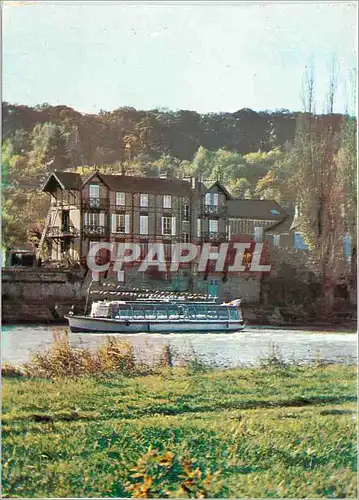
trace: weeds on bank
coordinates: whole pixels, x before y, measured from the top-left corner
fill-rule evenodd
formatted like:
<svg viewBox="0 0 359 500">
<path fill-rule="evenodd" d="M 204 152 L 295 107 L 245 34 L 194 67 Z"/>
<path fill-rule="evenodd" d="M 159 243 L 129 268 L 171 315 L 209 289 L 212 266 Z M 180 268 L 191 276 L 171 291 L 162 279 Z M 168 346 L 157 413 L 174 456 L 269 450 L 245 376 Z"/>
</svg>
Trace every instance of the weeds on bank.
<svg viewBox="0 0 359 500">
<path fill-rule="evenodd" d="M 294 360 L 290 363 L 286 362 L 278 346 L 273 344 L 269 353 L 265 356 L 260 359 L 260 368 L 268 368 L 283 369 L 287 368 L 291 365 L 295 365 L 296 364 Z"/>
<path fill-rule="evenodd" d="M 24 365 L 24 374 L 30 377 L 45 378 L 51 378 L 89 376 L 99 376 L 107 374 L 116 373 L 126 376 L 133 376 L 141 372 L 142 366 L 136 365 L 135 357 L 132 345 L 127 342 L 109 337 L 106 338 L 105 343 L 94 351 L 83 348 L 75 348 L 70 344 L 67 331 L 54 333 L 54 341 L 49 350 L 32 354 L 29 362 Z"/>
<path fill-rule="evenodd" d="M 175 366 L 184 368 L 188 375 L 203 374 L 219 367 L 200 356 L 192 347 L 188 355 L 180 355 L 172 345 L 168 344 L 164 345 L 159 353 L 153 355 L 151 364 L 136 359 L 132 344 L 124 340 L 108 336 L 102 345 L 94 349 L 90 349 L 73 347 L 70 343 L 67 330 L 54 332 L 54 338 L 51 347 L 47 350 L 35 352 L 30 357 L 30 361 L 19 368 L 6 363 L 2 367 L 2 377 L 23 377 L 57 379 L 64 377 L 105 377 L 115 374 L 127 377 L 135 377 L 161 373 L 168 375 Z M 264 370 L 279 371 L 283 374 L 300 366 L 295 359 L 285 360 L 278 346 L 273 344 L 270 352 L 259 360 L 259 367 Z M 321 360 L 318 352 L 316 358 L 308 367 L 321 369 L 327 364 Z"/>
<path fill-rule="evenodd" d="M 211 368 L 193 349 L 188 357 L 179 358 L 177 351 L 170 345 L 165 344 L 151 365 L 137 361 L 132 344 L 121 339 L 111 337 L 107 337 L 102 345 L 93 350 L 73 347 L 69 341 L 68 332 L 65 330 L 61 332 L 55 330 L 52 346 L 47 350 L 39 351 L 30 355 L 30 361 L 21 368 L 14 367 L 7 363 L 2 366 L 2 377 L 17 377 L 24 376 L 36 378 L 58 379 L 63 377 L 106 376 L 116 374 L 128 377 L 142 376 L 169 370 L 175 366 L 175 361 L 179 360 L 181 366 L 186 368 L 189 374 L 203 373 Z"/>
</svg>

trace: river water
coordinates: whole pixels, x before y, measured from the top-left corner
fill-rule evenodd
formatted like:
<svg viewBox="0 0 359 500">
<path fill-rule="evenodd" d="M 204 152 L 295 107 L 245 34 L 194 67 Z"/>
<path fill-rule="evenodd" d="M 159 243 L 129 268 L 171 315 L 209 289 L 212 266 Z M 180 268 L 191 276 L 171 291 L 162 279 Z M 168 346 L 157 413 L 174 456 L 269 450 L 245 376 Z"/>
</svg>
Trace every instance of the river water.
<svg viewBox="0 0 359 500">
<path fill-rule="evenodd" d="M 357 357 L 357 334 L 341 332 L 321 332 L 251 326 L 242 332 L 222 334 L 213 333 L 203 334 L 128 334 L 124 335 L 118 334 L 111 336 L 127 340 L 133 344 L 136 357 L 142 361 L 151 362 L 161 350 L 165 344 L 169 344 L 178 355 L 178 359 L 191 356 L 194 352 L 204 361 L 223 367 L 234 367 L 246 365 L 257 365 L 262 358 L 275 351 L 288 361 L 293 360 L 303 363 L 314 361 L 319 358 L 326 363 L 356 361 Z M 28 361 L 31 353 L 49 348 L 53 341 L 54 331 L 64 331 L 66 327 L 32 326 L 6 326 L 2 329 L 2 361 L 14 364 L 20 364 Z M 87 334 L 69 333 L 69 340 L 73 346 L 78 347 L 94 348 L 105 342 L 106 334 Z"/>
</svg>

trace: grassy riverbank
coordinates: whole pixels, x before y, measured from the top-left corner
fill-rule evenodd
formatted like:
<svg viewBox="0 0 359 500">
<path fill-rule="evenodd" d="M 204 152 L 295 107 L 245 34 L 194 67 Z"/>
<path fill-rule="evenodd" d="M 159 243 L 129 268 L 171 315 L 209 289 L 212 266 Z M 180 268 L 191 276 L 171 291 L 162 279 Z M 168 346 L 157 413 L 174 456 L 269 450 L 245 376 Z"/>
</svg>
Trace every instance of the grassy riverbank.
<svg viewBox="0 0 359 500">
<path fill-rule="evenodd" d="M 83 496 L 164 497 L 330 497 L 335 498 L 356 497 L 356 371 L 354 366 L 322 366 L 318 364 L 309 367 L 287 366 L 269 363 L 257 369 L 214 370 L 204 371 L 201 367 L 163 368 L 144 376 L 127 377 L 120 375 L 99 378 L 88 376 L 75 379 L 68 377 L 42 379 L 5 377 L 3 381 L 3 495 L 14 497 L 79 497 Z"/>
</svg>

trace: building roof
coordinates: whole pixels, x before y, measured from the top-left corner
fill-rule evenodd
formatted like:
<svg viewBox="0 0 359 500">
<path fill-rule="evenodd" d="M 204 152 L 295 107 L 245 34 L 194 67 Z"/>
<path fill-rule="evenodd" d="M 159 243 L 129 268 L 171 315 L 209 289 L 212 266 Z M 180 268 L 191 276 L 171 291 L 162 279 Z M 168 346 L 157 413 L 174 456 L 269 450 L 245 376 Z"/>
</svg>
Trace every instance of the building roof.
<svg viewBox="0 0 359 500">
<path fill-rule="evenodd" d="M 95 172 L 90 175 L 81 176 L 80 174 L 72 172 L 60 172 L 54 171 L 47 179 L 42 189 L 46 191 L 55 183 L 59 184 L 64 189 L 79 190 L 96 175 L 107 185 L 109 189 L 116 191 L 124 191 L 161 194 L 172 194 L 178 196 L 190 196 L 191 186 L 190 182 L 176 179 L 170 179 L 156 178 L 103 174 L 99 172 Z"/>
<path fill-rule="evenodd" d="M 224 195 L 225 195 L 227 200 L 232 199 L 232 197 L 228 190 L 225 187 L 220 181 L 216 181 L 215 183 L 211 185 L 211 187 L 207 190 L 210 191 L 211 191 L 214 186 L 215 188 L 215 186 L 222 191 Z"/>
<path fill-rule="evenodd" d="M 50 174 L 42 188 L 42 190 L 46 190 L 46 188 L 50 186 L 54 181 L 58 183 L 64 189 L 80 190 L 83 181 L 82 180 L 80 174 L 72 172 L 65 172 L 55 171 Z"/>
<path fill-rule="evenodd" d="M 292 225 L 293 221 L 293 219 L 292 215 L 288 214 L 287 215 L 285 219 L 280 221 L 269 229 L 269 232 L 273 234 L 289 234 L 293 229 Z"/>
<path fill-rule="evenodd" d="M 172 194 L 176 196 L 190 196 L 191 184 L 186 181 L 175 179 L 152 178 L 148 177 L 140 177 L 121 175 L 98 174 L 99 176 L 111 190 L 118 191 L 125 191 L 160 194 Z"/>
<path fill-rule="evenodd" d="M 267 220 L 280 221 L 286 218 L 287 215 L 280 205 L 275 200 L 246 199 L 232 199 L 228 201 L 228 216 L 232 218 L 258 219 Z"/>
</svg>

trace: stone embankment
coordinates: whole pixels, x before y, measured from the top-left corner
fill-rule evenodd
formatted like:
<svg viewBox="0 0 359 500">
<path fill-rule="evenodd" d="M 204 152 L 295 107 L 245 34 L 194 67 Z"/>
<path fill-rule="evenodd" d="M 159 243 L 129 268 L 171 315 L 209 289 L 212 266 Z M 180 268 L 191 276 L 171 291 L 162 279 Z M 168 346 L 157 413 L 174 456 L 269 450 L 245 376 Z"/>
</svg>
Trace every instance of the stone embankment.
<svg viewBox="0 0 359 500">
<path fill-rule="evenodd" d="M 84 307 L 88 283 L 83 272 L 79 271 L 36 269 L 2 269 L 2 323 L 51 323 L 64 321 L 64 316 L 74 304 L 78 308 Z"/>
</svg>

